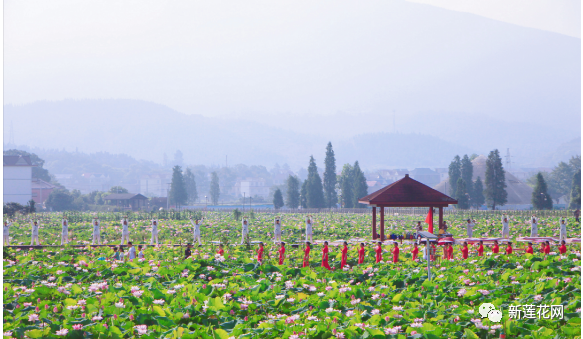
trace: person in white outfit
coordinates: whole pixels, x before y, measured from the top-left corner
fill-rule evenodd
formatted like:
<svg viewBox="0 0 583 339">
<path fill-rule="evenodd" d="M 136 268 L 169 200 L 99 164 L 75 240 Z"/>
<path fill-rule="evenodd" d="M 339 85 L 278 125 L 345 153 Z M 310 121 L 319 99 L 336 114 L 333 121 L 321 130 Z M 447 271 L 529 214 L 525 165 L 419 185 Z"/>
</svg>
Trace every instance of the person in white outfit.
<svg viewBox="0 0 583 339">
<path fill-rule="evenodd" d="M 61 245 L 66 244 L 68 244 L 69 240 L 68 235 L 69 235 L 68 226 L 68 222 L 66 218 L 63 218 L 62 221 L 62 228 L 61 241 Z"/>
<path fill-rule="evenodd" d="M 93 226 L 92 245 L 95 245 L 96 243 L 99 245 L 101 245 L 100 231 L 100 220 L 96 218 L 94 218 L 92 222 Z"/>
<path fill-rule="evenodd" d="M 505 238 L 509 238 L 509 224 L 508 217 L 505 215 L 503 215 L 502 220 L 502 237 Z"/>
<path fill-rule="evenodd" d="M 567 228 L 566 220 L 562 218 L 560 222 L 560 230 L 559 239 L 561 240 L 565 240 L 566 242 L 567 236 Z"/>
<path fill-rule="evenodd" d="M 122 229 L 122 236 L 121 243 L 123 246 L 125 240 L 128 244 L 130 240 L 129 237 L 129 227 L 127 217 L 124 216 L 122 220 L 121 219 Z"/>
<path fill-rule="evenodd" d="M 157 247 L 159 242 L 158 237 L 158 220 L 154 219 L 152 219 L 151 224 L 152 229 L 151 233 L 152 235 L 151 240 L 151 244 L 153 244 L 155 238 L 156 244 Z"/>
<path fill-rule="evenodd" d="M 274 230 L 275 242 L 277 243 L 281 243 L 281 222 L 279 218 L 276 218 L 274 224 Z"/>
<path fill-rule="evenodd" d="M 468 238 L 472 238 L 473 236 L 473 229 L 475 224 L 469 219 L 467 219 L 467 225 L 466 223 L 467 232 L 467 236 Z"/>
<path fill-rule="evenodd" d="M 4 244 L 5 246 L 9 246 L 9 231 L 10 227 L 12 224 L 12 222 L 6 221 L 4 221 L 3 235 L 4 239 Z"/>
<path fill-rule="evenodd" d="M 313 241 L 313 232 L 312 225 L 311 216 L 308 216 L 306 219 L 305 234 L 306 232 L 306 242 L 308 242 L 312 243 Z"/>
<path fill-rule="evenodd" d="M 31 221 L 32 230 L 31 241 L 31 247 L 36 241 L 36 245 L 40 245 L 40 243 L 38 235 L 39 229 L 39 225 L 38 221 Z"/>
<path fill-rule="evenodd" d="M 242 236 L 241 243 L 242 245 L 245 241 L 245 239 L 248 235 L 248 223 L 247 219 L 243 218 L 242 221 Z"/>
<path fill-rule="evenodd" d="M 197 220 L 194 223 L 192 219 L 190 219 L 190 221 L 194 228 L 193 231 L 194 238 L 193 243 L 198 241 L 199 246 L 201 246 L 202 245 L 201 240 L 201 235 L 200 228 L 202 220 L 201 221 Z"/>
<path fill-rule="evenodd" d="M 533 215 L 530 222 L 531 222 L 531 232 L 530 236 L 533 237 L 538 237 L 538 229 L 537 220 L 534 215 Z"/>
</svg>

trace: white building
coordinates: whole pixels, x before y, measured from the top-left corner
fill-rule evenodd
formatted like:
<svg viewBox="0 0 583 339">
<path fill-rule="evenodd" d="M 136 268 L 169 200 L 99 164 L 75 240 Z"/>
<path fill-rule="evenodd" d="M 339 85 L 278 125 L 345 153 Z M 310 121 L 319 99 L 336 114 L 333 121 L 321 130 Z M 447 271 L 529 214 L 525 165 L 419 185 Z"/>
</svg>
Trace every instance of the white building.
<svg viewBox="0 0 583 339">
<path fill-rule="evenodd" d="M 243 197 L 250 197 L 259 196 L 265 198 L 269 197 L 269 188 L 267 184 L 265 179 L 261 178 L 249 178 L 243 179 L 237 181 L 235 185 L 238 196 Z"/>
<path fill-rule="evenodd" d="M 4 203 L 14 202 L 25 205 L 32 199 L 32 169 L 33 165 L 29 156 L 17 156 L 19 155 L 9 156 L 4 155 L 3 158 L 3 182 L 4 186 L 3 191 L 3 195 Z"/>
<path fill-rule="evenodd" d="M 140 193 L 148 197 L 167 197 L 170 186 L 172 179 L 172 173 L 160 173 L 162 174 L 143 175 L 140 179 Z"/>
</svg>

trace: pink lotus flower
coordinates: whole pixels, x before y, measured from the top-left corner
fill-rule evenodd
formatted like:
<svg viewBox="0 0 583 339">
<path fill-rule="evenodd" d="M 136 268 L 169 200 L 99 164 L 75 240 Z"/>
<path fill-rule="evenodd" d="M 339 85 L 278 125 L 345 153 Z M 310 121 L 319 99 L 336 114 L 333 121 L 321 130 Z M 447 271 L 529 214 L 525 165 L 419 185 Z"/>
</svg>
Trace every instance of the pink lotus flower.
<svg viewBox="0 0 583 339">
<path fill-rule="evenodd" d="M 130 313 L 129 318 L 132 322 L 134 320 L 134 316 L 131 314 Z"/>
<path fill-rule="evenodd" d="M 81 330 L 83 326 L 82 324 L 75 324 L 74 326 L 73 324 L 73 329 L 76 330 Z"/>
</svg>

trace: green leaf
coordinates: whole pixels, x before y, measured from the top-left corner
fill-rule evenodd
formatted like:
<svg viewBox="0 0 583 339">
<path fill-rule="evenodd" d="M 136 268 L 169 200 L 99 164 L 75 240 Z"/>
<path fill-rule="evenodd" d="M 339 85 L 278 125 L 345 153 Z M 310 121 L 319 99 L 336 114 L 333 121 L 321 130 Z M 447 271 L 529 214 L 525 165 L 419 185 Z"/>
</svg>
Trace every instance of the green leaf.
<svg viewBox="0 0 583 339">
<path fill-rule="evenodd" d="M 581 328 L 579 327 L 564 326 L 560 328 L 565 334 L 574 336 L 576 335 L 580 335 L 581 333 Z"/>
<path fill-rule="evenodd" d="M 402 298 L 402 294 L 398 293 L 400 294 L 396 294 L 392 299 L 392 302 L 396 302 L 395 303 L 400 301 Z"/>
<path fill-rule="evenodd" d="M 164 310 L 159 306 L 153 306 L 152 310 L 158 314 L 158 315 L 163 317 L 167 315 L 166 314 Z"/>
<path fill-rule="evenodd" d="M 25 332 L 26 336 L 30 337 L 31 338 L 42 338 L 44 335 L 43 331 L 39 329 L 34 329 Z"/>
<path fill-rule="evenodd" d="M 229 333 L 222 329 L 218 329 L 214 331 L 214 335 L 215 339 L 227 339 L 230 337 Z"/>
<path fill-rule="evenodd" d="M 65 299 L 64 302 L 65 306 L 70 306 L 77 305 L 77 301 L 73 299 L 69 298 Z"/>
<path fill-rule="evenodd" d="M 466 336 L 466 338 L 471 339 L 481 339 L 471 330 L 466 328 L 464 332 Z"/>
</svg>

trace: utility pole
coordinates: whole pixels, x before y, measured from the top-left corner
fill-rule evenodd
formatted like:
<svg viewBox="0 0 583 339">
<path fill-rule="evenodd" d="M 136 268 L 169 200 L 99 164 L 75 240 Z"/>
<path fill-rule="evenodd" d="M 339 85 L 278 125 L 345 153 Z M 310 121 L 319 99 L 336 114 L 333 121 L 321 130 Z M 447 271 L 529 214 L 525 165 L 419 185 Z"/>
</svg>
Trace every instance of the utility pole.
<svg viewBox="0 0 583 339">
<path fill-rule="evenodd" d="M 167 183 L 168 186 L 167 191 L 167 211 L 169 208 L 169 192 L 171 183 Z"/>
</svg>

